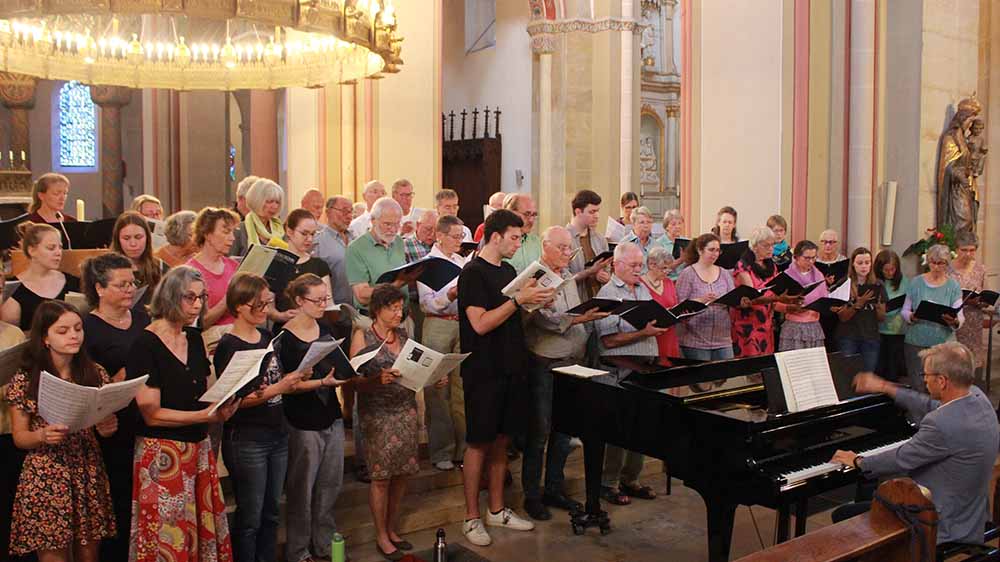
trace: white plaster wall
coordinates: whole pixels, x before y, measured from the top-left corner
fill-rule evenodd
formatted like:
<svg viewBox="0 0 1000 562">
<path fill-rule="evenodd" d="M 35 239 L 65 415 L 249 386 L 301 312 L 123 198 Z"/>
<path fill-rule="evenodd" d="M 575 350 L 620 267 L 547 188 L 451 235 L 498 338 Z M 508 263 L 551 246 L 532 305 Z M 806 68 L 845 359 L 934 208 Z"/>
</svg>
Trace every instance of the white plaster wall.
<svg viewBox="0 0 1000 562">
<path fill-rule="evenodd" d="M 284 180 L 283 186 L 286 192 L 286 208 L 290 210 L 298 208 L 303 195 L 308 189 L 320 187 L 318 174 L 319 166 L 318 160 L 321 156 L 318 141 L 319 137 L 318 90 L 302 88 L 289 88 L 284 90 L 283 106 L 284 110 L 283 129 L 284 134 L 279 135 L 279 168 Z"/>
<path fill-rule="evenodd" d="M 780 210 L 782 105 L 782 4 L 780 0 L 711 0 L 702 3 L 700 43 L 693 48 L 700 52 L 701 68 L 700 130 L 694 142 L 700 142 L 700 161 L 692 163 L 700 170 L 700 208 L 693 206 L 692 234 L 708 231 L 713 224 L 717 210 L 724 205 L 734 206 L 739 213 L 738 231 L 746 235 L 756 225 L 763 224 L 768 216 Z"/>
<path fill-rule="evenodd" d="M 492 48 L 465 55 L 464 48 L 464 0 L 444 0 L 444 10 L 447 15 L 444 22 L 443 82 L 443 107 L 445 111 L 488 107 L 501 109 L 502 158 L 501 185 L 503 191 L 531 191 L 532 118 L 531 103 L 532 81 L 532 55 L 526 27 L 529 21 L 528 3 L 521 1 L 498 1 L 496 7 L 496 45 Z M 524 173 L 524 182 L 519 186 L 515 180 L 515 169 Z M 467 121 L 467 134 L 471 134 L 471 115 Z M 459 135 L 459 122 L 456 116 L 455 136 Z M 494 121 L 491 114 L 490 131 L 494 133 Z M 483 117 L 480 113 L 480 132 Z"/>
</svg>

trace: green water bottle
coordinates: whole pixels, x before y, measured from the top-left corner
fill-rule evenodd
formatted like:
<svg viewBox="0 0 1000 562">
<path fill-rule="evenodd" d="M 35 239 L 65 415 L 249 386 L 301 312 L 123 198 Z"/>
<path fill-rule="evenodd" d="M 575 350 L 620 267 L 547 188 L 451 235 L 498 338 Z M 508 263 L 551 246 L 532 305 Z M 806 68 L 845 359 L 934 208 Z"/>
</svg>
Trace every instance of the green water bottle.
<svg viewBox="0 0 1000 562">
<path fill-rule="evenodd" d="M 346 547 L 344 537 L 339 533 L 334 533 L 331 544 L 331 556 L 332 562 L 345 562 L 346 558 Z"/>
</svg>

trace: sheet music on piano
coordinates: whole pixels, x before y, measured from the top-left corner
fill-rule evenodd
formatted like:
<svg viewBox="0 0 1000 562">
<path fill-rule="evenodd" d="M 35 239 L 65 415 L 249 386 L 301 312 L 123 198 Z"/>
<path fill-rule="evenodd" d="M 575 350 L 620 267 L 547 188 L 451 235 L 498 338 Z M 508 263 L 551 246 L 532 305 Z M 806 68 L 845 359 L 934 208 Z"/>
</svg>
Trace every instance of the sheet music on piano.
<svg viewBox="0 0 1000 562">
<path fill-rule="evenodd" d="M 825 348 L 816 347 L 812 348 L 775 353 L 775 360 L 777 364 L 788 412 L 792 413 L 840 403 L 834 383 Z"/>
</svg>

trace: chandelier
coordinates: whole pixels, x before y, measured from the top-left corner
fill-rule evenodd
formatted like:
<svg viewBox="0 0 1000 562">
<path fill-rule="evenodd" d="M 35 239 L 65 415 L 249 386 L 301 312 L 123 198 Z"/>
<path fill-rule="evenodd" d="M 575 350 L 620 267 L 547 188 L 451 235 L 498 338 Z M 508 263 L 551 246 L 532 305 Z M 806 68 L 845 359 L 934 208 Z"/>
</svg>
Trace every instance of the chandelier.
<svg viewBox="0 0 1000 562">
<path fill-rule="evenodd" d="M 316 87 L 398 72 L 402 39 L 396 35 L 397 23 L 390 0 L 381 5 L 378 0 L 0 0 L 0 70 L 42 78 L 77 81 L 85 84 L 187 90 L 274 89 L 288 87 Z"/>
</svg>

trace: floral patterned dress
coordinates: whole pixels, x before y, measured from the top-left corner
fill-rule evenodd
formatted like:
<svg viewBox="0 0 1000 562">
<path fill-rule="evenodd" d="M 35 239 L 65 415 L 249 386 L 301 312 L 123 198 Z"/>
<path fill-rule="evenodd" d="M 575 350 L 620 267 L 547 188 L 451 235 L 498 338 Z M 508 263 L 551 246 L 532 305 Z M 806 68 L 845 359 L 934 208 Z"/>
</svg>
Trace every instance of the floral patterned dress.
<svg viewBox="0 0 1000 562">
<path fill-rule="evenodd" d="M 13 554 L 22 555 L 41 550 L 57 550 L 69 547 L 74 543 L 90 544 L 115 535 L 115 521 L 108 480 L 94 429 L 88 428 L 68 435 L 59 445 L 43 445 L 28 452 L 23 467 L 14 502 L 10 549 Z M 29 377 L 25 371 L 18 371 L 7 388 L 6 399 L 14 408 L 30 414 L 30 430 L 34 431 L 44 426 L 45 422 L 38 414 L 37 402 L 27 396 Z M 104 369 L 99 369 L 102 385 L 111 382 Z"/>
<path fill-rule="evenodd" d="M 751 357 L 775 353 L 775 343 L 773 321 L 773 304 L 762 305 L 758 304 L 746 309 L 735 307 L 730 308 L 730 312 L 732 324 L 732 335 L 735 357 Z M 744 260 L 740 260 L 734 271 L 734 279 L 736 287 L 740 285 L 740 273 L 747 273 L 752 281 L 752 288 L 761 289 L 779 273 L 777 267 L 773 268 L 771 275 L 765 278 L 758 276 L 753 267 Z"/>
<path fill-rule="evenodd" d="M 373 480 L 384 480 L 394 477 L 416 474 L 419 470 L 418 457 L 418 423 L 415 393 L 399 384 L 391 383 L 386 385 L 380 385 L 370 390 L 358 393 L 358 410 L 364 432 L 364 446 L 368 469 Z M 384 346 L 375 357 L 359 369 L 359 374 L 368 377 L 378 376 L 382 369 L 390 369 L 398 356 Z M 364 332 L 365 349 L 369 350 L 381 345 L 381 341 L 370 328 Z M 395 329 L 395 336 L 402 348 L 407 338 L 406 331 L 401 327 Z"/>
<path fill-rule="evenodd" d="M 983 337 L 984 333 L 983 326 L 985 315 L 983 310 L 977 306 L 971 306 L 963 307 L 964 322 L 955 334 L 957 340 L 968 347 L 973 352 L 976 362 L 976 368 L 985 366 L 986 348 Z M 985 280 L 985 267 L 978 261 L 968 273 L 961 273 L 953 269 L 950 272 L 950 276 L 957 281 L 962 289 L 980 291 L 984 288 Z"/>
</svg>

